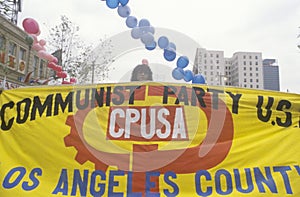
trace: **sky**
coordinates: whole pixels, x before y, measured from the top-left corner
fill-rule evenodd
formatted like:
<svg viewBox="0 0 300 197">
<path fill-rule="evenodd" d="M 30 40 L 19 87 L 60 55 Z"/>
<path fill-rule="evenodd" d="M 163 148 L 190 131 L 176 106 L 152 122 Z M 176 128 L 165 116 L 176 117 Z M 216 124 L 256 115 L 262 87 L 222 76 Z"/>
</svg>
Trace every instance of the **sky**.
<svg viewBox="0 0 300 197">
<path fill-rule="evenodd" d="M 171 37 L 177 45 L 178 51 L 184 55 L 191 56 L 190 63 L 195 51 L 186 49 L 188 44 L 196 44 L 209 50 L 217 50 L 224 51 L 225 57 L 231 57 L 236 52 L 261 52 L 264 59 L 269 58 L 277 59 L 280 72 L 280 89 L 285 92 L 300 93 L 300 58 L 300 50 L 297 46 L 300 42 L 300 38 L 296 38 L 300 33 L 300 0 L 189 0 L 129 0 L 128 6 L 131 10 L 131 15 L 141 19 L 148 19 L 157 32 L 174 34 Z M 22 21 L 26 18 L 33 18 L 38 22 L 41 30 L 40 38 L 46 39 L 50 28 L 60 23 L 60 16 L 64 15 L 80 27 L 79 35 L 85 43 L 95 43 L 104 38 L 122 38 L 129 30 L 125 23 L 125 19 L 119 16 L 116 9 L 107 8 L 105 1 L 95 0 L 22 0 L 22 11 L 18 16 L 18 24 L 22 29 Z M 111 75 L 115 77 L 112 81 L 119 80 L 145 57 L 150 63 L 155 63 L 157 68 L 154 72 L 162 71 L 159 66 L 167 65 L 166 70 L 170 70 L 174 64 L 165 61 L 160 51 L 148 51 L 143 48 L 135 49 L 136 44 L 133 40 L 131 48 L 121 45 L 127 50 L 120 54 L 113 65 L 114 69 Z"/>
</svg>

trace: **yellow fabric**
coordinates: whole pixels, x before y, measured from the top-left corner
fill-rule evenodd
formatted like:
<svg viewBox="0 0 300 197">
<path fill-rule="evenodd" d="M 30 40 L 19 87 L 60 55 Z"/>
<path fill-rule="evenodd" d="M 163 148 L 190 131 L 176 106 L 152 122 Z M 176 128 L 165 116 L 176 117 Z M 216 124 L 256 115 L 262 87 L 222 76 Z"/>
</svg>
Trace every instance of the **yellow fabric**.
<svg viewBox="0 0 300 197">
<path fill-rule="evenodd" d="M 149 82 L 145 83 L 128 83 L 112 84 L 51 86 L 13 89 L 3 91 L 0 96 L 0 184 L 0 196 L 147 196 L 286 196 L 300 196 L 300 95 L 296 94 L 238 88 L 210 86 L 191 84 L 179 84 Z"/>
</svg>

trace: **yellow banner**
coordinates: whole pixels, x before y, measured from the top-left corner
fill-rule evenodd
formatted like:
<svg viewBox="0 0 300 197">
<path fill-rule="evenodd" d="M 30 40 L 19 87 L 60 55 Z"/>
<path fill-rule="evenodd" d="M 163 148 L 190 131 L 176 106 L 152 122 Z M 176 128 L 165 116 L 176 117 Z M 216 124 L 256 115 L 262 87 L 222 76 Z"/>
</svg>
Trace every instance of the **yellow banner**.
<svg viewBox="0 0 300 197">
<path fill-rule="evenodd" d="M 3 91 L 0 96 L 1 109 L 0 114 L 0 196 L 114 196 L 184 196 L 269 196 L 300 196 L 300 95 L 296 94 L 225 87 L 215 87 L 193 84 L 150 83 L 97 84 L 99 85 L 21 88 Z"/>
</svg>

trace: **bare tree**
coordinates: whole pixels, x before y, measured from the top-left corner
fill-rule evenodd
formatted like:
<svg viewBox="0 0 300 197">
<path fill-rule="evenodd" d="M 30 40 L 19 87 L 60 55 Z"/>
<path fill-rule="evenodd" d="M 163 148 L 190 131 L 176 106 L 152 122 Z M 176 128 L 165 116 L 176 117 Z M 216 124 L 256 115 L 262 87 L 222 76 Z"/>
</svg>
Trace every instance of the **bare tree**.
<svg viewBox="0 0 300 197">
<path fill-rule="evenodd" d="M 93 83 L 105 80 L 108 77 L 109 65 L 112 59 L 111 57 L 112 49 L 111 41 L 104 39 L 100 39 L 100 44 L 92 51 L 92 45 L 86 45 L 79 37 L 78 33 L 79 27 L 71 21 L 65 16 L 61 16 L 61 23 L 57 25 L 49 30 L 50 34 L 49 43 L 50 47 L 58 54 L 60 60 L 61 65 L 64 71 L 68 73 L 70 77 L 76 77 L 79 83 L 85 83 L 89 82 Z M 95 77 L 98 80 L 94 80 Z"/>
<path fill-rule="evenodd" d="M 112 53 L 112 49 L 113 47 L 111 43 L 111 40 L 107 39 L 100 39 L 100 43 L 92 52 L 89 56 L 87 60 L 82 68 L 79 72 L 79 78 L 78 78 L 80 83 L 96 83 L 105 81 L 108 77 L 108 73 L 112 68 L 110 67 L 112 62 L 113 62 Z"/>
</svg>

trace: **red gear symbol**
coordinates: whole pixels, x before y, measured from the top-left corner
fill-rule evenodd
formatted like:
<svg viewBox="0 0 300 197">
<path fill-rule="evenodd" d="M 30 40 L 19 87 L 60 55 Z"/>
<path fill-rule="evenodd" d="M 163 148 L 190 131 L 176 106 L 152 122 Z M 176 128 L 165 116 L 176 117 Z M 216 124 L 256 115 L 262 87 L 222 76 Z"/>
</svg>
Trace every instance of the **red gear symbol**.
<svg viewBox="0 0 300 197">
<path fill-rule="evenodd" d="M 94 163 L 95 165 L 95 169 L 105 171 L 107 170 L 108 166 L 99 160 L 93 155 L 91 153 L 85 146 L 82 142 L 76 128 L 74 121 L 74 116 L 68 116 L 66 123 L 66 125 L 70 126 L 71 128 L 70 134 L 65 137 L 64 140 L 65 144 L 67 147 L 74 146 L 77 151 L 77 155 L 76 155 L 75 159 L 78 163 L 83 164 L 88 160 Z"/>
</svg>

